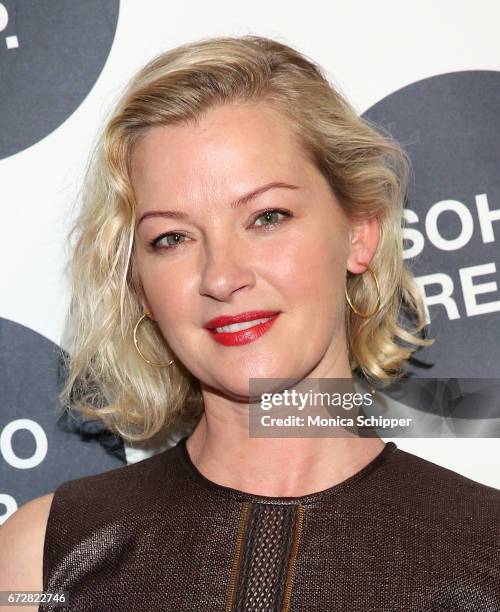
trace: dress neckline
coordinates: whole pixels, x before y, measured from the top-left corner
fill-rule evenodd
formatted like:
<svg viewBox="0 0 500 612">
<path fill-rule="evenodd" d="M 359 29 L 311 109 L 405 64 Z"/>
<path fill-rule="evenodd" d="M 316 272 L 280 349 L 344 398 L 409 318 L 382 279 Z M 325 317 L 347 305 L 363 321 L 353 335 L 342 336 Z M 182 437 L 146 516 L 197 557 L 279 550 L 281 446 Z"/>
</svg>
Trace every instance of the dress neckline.
<svg viewBox="0 0 500 612">
<path fill-rule="evenodd" d="M 346 479 L 326 489 L 300 496 L 292 497 L 281 497 L 260 495 L 242 491 L 237 489 L 219 484 L 205 477 L 198 469 L 192 461 L 186 446 L 188 436 L 184 436 L 177 444 L 182 465 L 187 473 L 196 483 L 213 492 L 226 498 L 242 502 L 246 501 L 253 503 L 287 505 L 309 504 L 320 501 L 328 497 L 336 496 L 354 485 L 381 466 L 398 447 L 394 442 L 388 441 L 380 452 L 367 464 L 357 472 Z"/>
</svg>

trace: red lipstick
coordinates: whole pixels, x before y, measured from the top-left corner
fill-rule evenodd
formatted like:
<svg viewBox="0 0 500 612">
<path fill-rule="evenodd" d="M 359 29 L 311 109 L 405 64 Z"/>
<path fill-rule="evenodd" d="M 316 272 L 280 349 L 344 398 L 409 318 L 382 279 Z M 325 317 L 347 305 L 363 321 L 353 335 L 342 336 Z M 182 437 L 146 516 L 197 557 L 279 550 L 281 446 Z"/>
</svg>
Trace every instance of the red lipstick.
<svg viewBox="0 0 500 612">
<path fill-rule="evenodd" d="M 251 311 L 229 316 L 229 315 L 217 317 L 207 322 L 204 327 L 208 330 L 213 339 L 222 344 L 228 346 L 242 345 L 254 341 L 266 332 L 272 325 L 277 318 L 279 311 Z M 217 332 L 215 328 L 219 328 L 225 326 L 233 324 L 251 321 L 264 318 L 268 318 L 266 322 L 261 322 L 249 328 L 232 332 Z"/>
</svg>

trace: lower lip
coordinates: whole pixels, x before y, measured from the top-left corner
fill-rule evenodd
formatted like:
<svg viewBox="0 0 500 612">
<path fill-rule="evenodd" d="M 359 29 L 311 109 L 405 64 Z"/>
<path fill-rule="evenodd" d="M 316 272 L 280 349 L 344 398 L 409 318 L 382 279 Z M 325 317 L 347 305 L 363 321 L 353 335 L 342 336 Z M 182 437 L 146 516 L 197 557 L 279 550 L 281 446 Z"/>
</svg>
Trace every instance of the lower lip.
<svg viewBox="0 0 500 612">
<path fill-rule="evenodd" d="M 263 323 L 260 323 L 252 327 L 234 332 L 223 332 L 219 333 L 214 330 L 208 330 L 213 339 L 217 342 L 226 346 L 237 346 L 247 344 L 256 340 L 266 332 L 273 324 L 279 315 L 279 313 Z"/>
</svg>

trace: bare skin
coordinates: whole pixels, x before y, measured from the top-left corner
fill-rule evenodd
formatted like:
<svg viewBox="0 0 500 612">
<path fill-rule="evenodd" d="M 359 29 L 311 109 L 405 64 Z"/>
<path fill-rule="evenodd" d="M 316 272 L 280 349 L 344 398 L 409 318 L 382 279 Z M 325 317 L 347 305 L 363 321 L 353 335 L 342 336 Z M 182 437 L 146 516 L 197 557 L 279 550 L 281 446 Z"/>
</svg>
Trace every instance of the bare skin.
<svg viewBox="0 0 500 612">
<path fill-rule="evenodd" d="M 201 382 L 205 413 L 187 442 L 188 453 L 200 472 L 215 483 L 266 496 L 300 496 L 332 487 L 360 470 L 384 449 L 380 438 L 252 438 L 248 437 L 248 378 L 351 378 L 344 326 L 344 283 L 346 271 L 362 274 L 373 257 L 380 236 L 376 218 L 355 224 L 348 222 L 324 178 L 303 153 L 283 116 L 262 105 L 224 106 L 211 111 L 195 126 L 152 127 L 135 146 L 131 175 L 137 199 L 137 219 L 152 211 L 174 210 L 188 214 L 188 219 L 149 216 L 137 225 L 135 254 L 143 287 L 143 308 L 156 320 L 174 354 Z M 52 494 L 25 503 L 0 527 L 0 590 L 42 590 L 43 547 Z M 281 313 L 272 328 L 257 340 L 239 347 L 220 345 L 213 340 L 203 325 L 212 317 L 250 310 L 276 310 Z M 229 206 L 232 201 L 264 185 L 276 182 L 294 187 L 274 186 L 236 209 Z M 184 235 L 176 247 L 168 251 L 164 247 L 175 243 L 161 239 L 154 251 L 149 242 L 167 231 Z M 272 223 L 262 215 L 265 208 L 285 210 L 289 215 L 272 213 Z M 272 229 L 261 229 L 262 224 L 272 224 Z"/>
<path fill-rule="evenodd" d="M 53 494 L 48 494 L 29 501 L 12 514 L 0 528 L 0 591 L 10 591 L 43 590 L 43 548 L 47 521 L 53 497 Z M 0 606 L 0 610 L 25 612 L 38 610 L 38 605 L 34 606 Z"/>
</svg>

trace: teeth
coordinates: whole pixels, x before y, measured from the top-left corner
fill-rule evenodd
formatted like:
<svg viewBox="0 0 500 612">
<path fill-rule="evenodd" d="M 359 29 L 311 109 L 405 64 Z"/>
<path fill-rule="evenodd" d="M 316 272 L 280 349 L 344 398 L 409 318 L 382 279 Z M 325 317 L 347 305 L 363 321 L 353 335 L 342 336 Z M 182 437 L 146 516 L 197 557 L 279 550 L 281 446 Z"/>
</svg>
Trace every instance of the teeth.
<svg viewBox="0 0 500 612">
<path fill-rule="evenodd" d="M 245 322 L 233 324 L 221 327 L 216 328 L 216 332 L 220 333 L 223 332 L 234 332 L 249 328 L 269 320 L 273 317 L 266 317 L 268 318 L 263 318 Z"/>
</svg>

